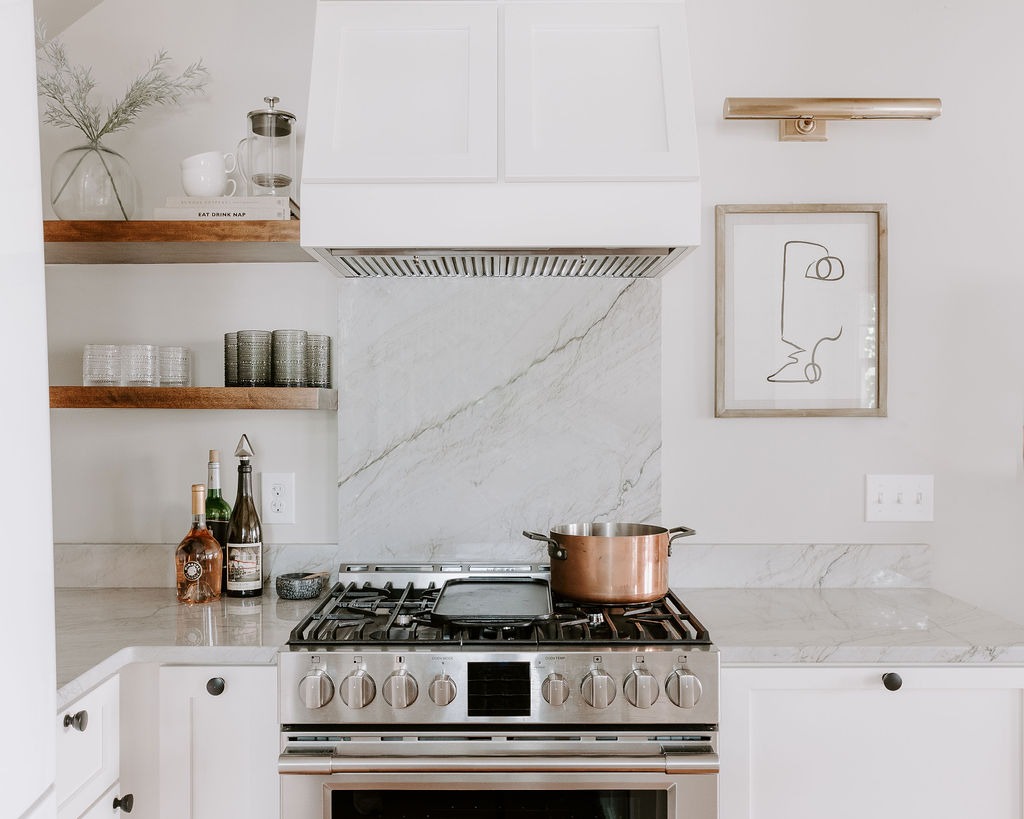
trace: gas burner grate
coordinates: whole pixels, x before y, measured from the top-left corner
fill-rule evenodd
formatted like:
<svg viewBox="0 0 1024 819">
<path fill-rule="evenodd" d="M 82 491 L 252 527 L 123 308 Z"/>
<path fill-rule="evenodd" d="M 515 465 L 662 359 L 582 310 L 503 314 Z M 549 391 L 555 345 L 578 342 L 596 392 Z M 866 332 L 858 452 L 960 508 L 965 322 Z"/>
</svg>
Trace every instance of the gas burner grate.
<svg viewBox="0 0 1024 819">
<path fill-rule="evenodd" d="M 292 630 L 288 644 L 292 648 L 328 648 L 333 645 L 442 645 L 519 647 L 632 644 L 639 645 L 711 645 L 709 633 L 672 592 L 652 604 L 608 606 L 581 604 L 556 599 L 553 613 L 521 622 L 433 622 L 430 612 L 442 588 L 432 583 L 418 588 L 411 582 L 404 585 L 358 585 L 350 582 L 335 584 L 323 602 Z"/>
</svg>

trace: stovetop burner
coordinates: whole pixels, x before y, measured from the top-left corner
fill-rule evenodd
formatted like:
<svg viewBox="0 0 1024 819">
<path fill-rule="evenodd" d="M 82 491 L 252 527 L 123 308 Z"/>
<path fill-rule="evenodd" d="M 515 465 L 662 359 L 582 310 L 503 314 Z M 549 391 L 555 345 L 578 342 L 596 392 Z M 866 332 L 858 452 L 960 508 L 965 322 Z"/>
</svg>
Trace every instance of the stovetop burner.
<svg viewBox="0 0 1024 819">
<path fill-rule="evenodd" d="M 345 581 L 335 584 L 324 601 L 295 627 L 288 642 L 291 648 L 322 648 L 337 644 L 398 645 L 467 645 L 500 643 L 511 646 L 596 645 L 710 645 L 708 632 L 672 591 L 657 602 L 634 605 L 605 605 L 583 604 L 554 597 L 551 613 L 512 619 L 497 610 L 492 621 L 479 616 L 467 621 L 432 618 L 433 607 L 443 587 L 431 582 L 419 588 L 412 581 L 400 586 L 388 582 L 378 585 Z"/>
</svg>

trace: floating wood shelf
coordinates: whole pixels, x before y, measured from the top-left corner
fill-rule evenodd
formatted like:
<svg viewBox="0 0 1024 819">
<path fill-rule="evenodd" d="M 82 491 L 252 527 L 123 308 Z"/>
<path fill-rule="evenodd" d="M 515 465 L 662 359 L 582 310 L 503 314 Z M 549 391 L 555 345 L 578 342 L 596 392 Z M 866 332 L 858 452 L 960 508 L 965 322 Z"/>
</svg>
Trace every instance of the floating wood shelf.
<svg viewBox="0 0 1024 819">
<path fill-rule="evenodd" d="M 299 219 L 258 221 L 72 221 L 48 220 L 43 222 L 45 262 L 51 264 L 134 264 L 256 262 L 311 262 L 316 260 L 299 246 Z"/>
<path fill-rule="evenodd" d="M 181 409 L 304 410 L 337 411 L 338 397 L 336 389 L 300 388 L 146 387 L 106 387 L 50 386 L 50 408 L 84 408 Z"/>
</svg>

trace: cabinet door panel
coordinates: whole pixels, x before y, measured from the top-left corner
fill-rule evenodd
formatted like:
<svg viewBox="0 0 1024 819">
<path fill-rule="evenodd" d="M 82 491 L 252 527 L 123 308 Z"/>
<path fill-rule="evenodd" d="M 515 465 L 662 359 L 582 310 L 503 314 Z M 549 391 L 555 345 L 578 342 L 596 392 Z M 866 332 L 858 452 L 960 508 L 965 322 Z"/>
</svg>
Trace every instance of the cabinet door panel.
<svg viewBox="0 0 1024 819">
<path fill-rule="evenodd" d="M 1022 714 L 1019 670 L 910 668 L 902 671 L 903 685 L 898 691 L 886 691 L 880 680 L 884 669 L 723 669 L 721 819 L 861 819 L 865 817 L 1021 817 Z"/>
<path fill-rule="evenodd" d="M 279 741 L 278 734 L 275 667 L 164 667 L 159 670 L 160 730 L 160 790 L 161 816 L 179 819 L 210 819 L 235 816 L 251 819 L 277 819 L 280 810 L 277 762 Z M 207 691 L 207 681 L 219 677 L 224 680 L 224 691 L 217 696 Z"/>
<path fill-rule="evenodd" d="M 305 151 L 305 179 L 348 180 L 496 179 L 497 172 L 497 9 L 492 3 L 357 2 L 320 5 L 314 49 L 316 64 L 336 66 L 335 72 L 315 71 L 311 83 L 309 121 Z"/>
<path fill-rule="evenodd" d="M 698 169 L 684 6 L 680 3 L 547 3 L 511 5 L 505 9 L 506 115 L 506 174 L 509 179 L 575 178 L 594 179 L 696 178 Z"/>
<path fill-rule="evenodd" d="M 82 697 L 57 716 L 57 764 L 56 793 L 61 816 L 77 816 L 117 779 L 119 766 L 119 679 L 113 677 Z M 76 729 L 73 725 L 64 725 L 65 714 L 70 717 L 84 711 L 87 715 L 84 731 Z"/>
</svg>

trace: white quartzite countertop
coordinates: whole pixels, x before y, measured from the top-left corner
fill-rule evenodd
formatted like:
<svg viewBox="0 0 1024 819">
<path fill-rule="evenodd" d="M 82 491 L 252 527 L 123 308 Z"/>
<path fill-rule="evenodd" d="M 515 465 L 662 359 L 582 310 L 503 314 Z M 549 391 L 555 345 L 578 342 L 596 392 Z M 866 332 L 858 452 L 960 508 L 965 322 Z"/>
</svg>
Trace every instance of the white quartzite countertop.
<svg viewBox="0 0 1024 819">
<path fill-rule="evenodd" d="M 687 588 L 673 586 L 684 603 L 708 629 L 725 665 L 765 663 L 907 664 L 911 663 L 1024 664 L 1024 627 L 928 588 Z M 270 588 L 255 604 L 226 599 L 209 605 L 188 607 L 176 602 L 173 588 L 106 589 L 57 589 L 56 598 L 58 708 L 62 707 L 130 662 L 201 664 L 271 664 L 295 624 L 319 601 L 279 600 Z"/>
</svg>

